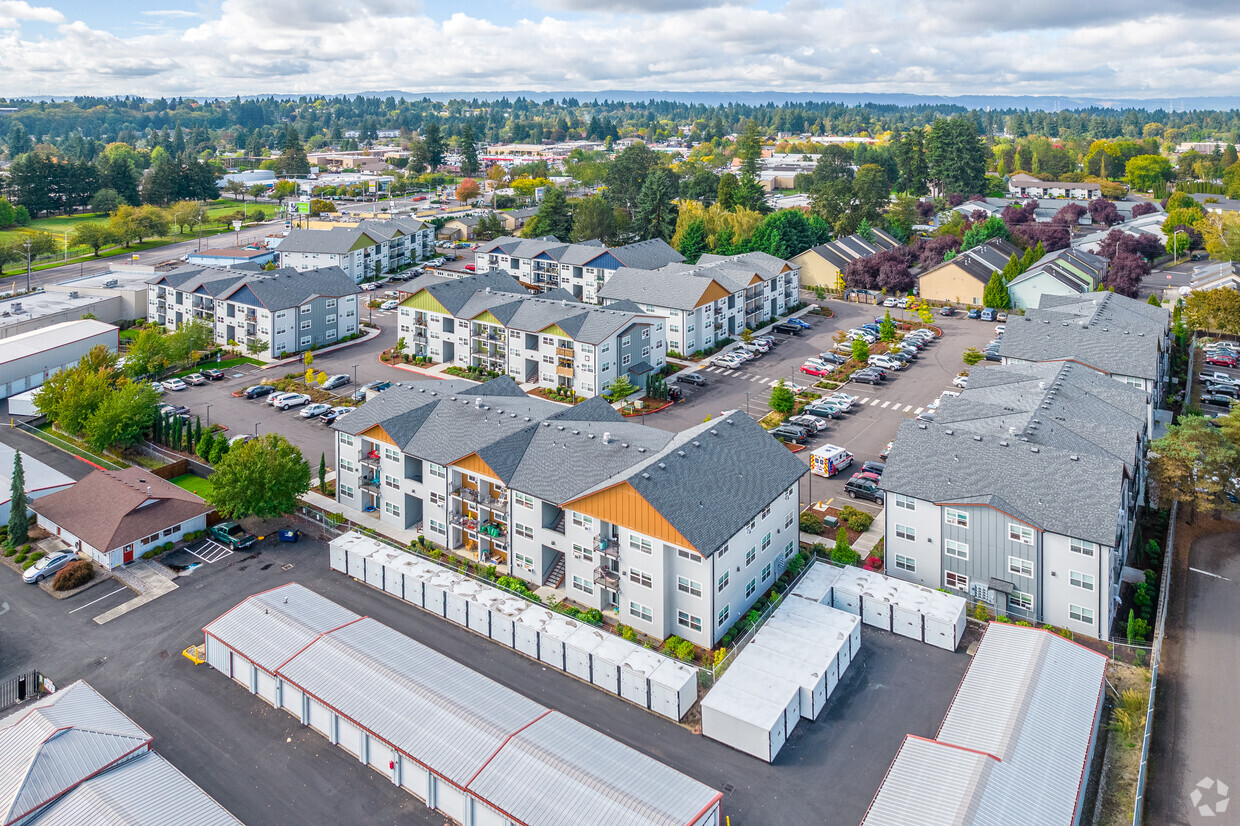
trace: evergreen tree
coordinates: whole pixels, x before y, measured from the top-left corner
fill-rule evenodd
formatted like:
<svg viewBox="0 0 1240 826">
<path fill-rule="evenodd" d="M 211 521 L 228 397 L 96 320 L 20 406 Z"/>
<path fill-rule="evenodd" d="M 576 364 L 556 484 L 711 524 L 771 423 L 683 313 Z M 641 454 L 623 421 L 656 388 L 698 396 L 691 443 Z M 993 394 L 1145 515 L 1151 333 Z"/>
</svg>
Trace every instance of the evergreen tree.
<svg viewBox="0 0 1240 826">
<path fill-rule="evenodd" d="M 676 194 L 676 187 L 674 183 L 674 173 L 665 169 L 657 169 L 651 171 L 642 187 L 638 200 L 636 213 L 633 219 L 633 229 L 641 240 L 660 238 L 666 241 L 674 234 L 677 217 L 677 208 L 673 202 Z"/>
<path fill-rule="evenodd" d="M 1152 292 L 1148 298 L 1147 303 L 1153 306 L 1161 307 L 1161 301 L 1158 299 L 1157 294 Z"/>
<path fill-rule="evenodd" d="M 1036 246 L 1029 246 L 1020 261 L 1020 272 L 1026 271 L 1036 262 Z"/>
<path fill-rule="evenodd" d="M 680 241 L 679 252 L 686 258 L 686 263 L 695 264 L 702 255 L 709 251 L 705 221 L 699 218 L 692 221 L 686 226 Z"/>
<path fill-rule="evenodd" d="M 28 539 L 28 520 L 27 516 L 28 502 L 25 490 L 24 473 L 20 451 L 15 451 L 13 469 L 11 479 L 10 502 L 10 514 L 8 524 L 8 540 L 10 547 L 17 547 L 25 543 Z"/>
<path fill-rule="evenodd" d="M 196 445 L 201 441 L 203 432 L 202 430 L 201 417 L 196 417 L 193 439 L 194 444 Z"/>
<path fill-rule="evenodd" d="M 296 130 L 290 124 L 285 131 L 281 145 L 281 154 L 278 160 L 278 166 L 280 174 L 288 176 L 302 176 L 310 174 L 310 167 L 306 154 Z"/>
<path fill-rule="evenodd" d="M 717 202 L 722 209 L 731 211 L 737 205 L 736 196 L 736 192 L 739 185 L 739 181 L 735 175 L 729 172 L 720 176 L 717 192 Z"/>
<path fill-rule="evenodd" d="M 983 303 L 985 307 L 1000 309 L 1010 309 L 1010 297 L 1004 277 L 999 271 L 995 271 L 984 289 L 983 296 Z"/>
<path fill-rule="evenodd" d="M 1003 269 L 1001 274 L 1005 282 L 1009 282 L 1021 274 L 1027 268 L 1022 259 L 1013 253 L 1005 267 Z"/>
<path fill-rule="evenodd" d="M 1046 255 L 1046 251 L 1043 245 L 1043 242 L 1039 240 L 1035 246 L 1034 263 Z"/>
<path fill-rule="evenodd" d="M 198 441 L 194 452 L 204 461 L 209 461 L 213 449 L 216 441 L 215 433 L 207 431 Z"/>
<path fill-rule="evenodd" d="M 570 240 L 572 233 L 573 221 L 567 197 L 563 190 L 553 186 L 549 186 L 537 214 L 540 235 L 552 235 L 563 241 Z"/>
<path fill-rule="evenodd" d="M 477 146 L 472 126 L 467 122 L 461 126 L 460 137 L 462 158 L 461 165 L 461 173 L 467 176 L 473 176 L 478 173 L 479 165 L 477 151 Z"/>
<path fill-rule="evenodd" d="M 429 170 L 433 172 L 443 163 L 444 151 L 444 145 L 440 125 L 436 121 L 431 121 L 424 126 L 423 142 L 425 146 L 426 162 Z"/>
<path fill-rule="evenodd" d="M 327 467 L 325 457 L 325 453 L 321 453 L 320 461 L 318 470 L 319 490 L 320 492 L 325 494 L 327 489 L 326 482 Z"/>
</svg>

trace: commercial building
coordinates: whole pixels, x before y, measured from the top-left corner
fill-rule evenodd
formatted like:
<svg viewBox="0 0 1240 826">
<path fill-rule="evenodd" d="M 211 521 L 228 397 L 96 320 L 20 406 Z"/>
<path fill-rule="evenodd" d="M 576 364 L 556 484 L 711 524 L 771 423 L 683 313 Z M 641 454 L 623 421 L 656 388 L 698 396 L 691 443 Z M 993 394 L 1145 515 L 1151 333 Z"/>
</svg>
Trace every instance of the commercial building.
<svg viewBox="0 0 1240 826">
<path fill-rule="evenodd" d="M 184 260 L 190 264 L 223 267 L 230 267 L 242 264 L 252 264 L 261 267 L 276 261 L 277 254 L 274 249 L 247 247 L 229 248 L 208 249 L 189 253 Z"/>
<path fill-rule="evenodd" d="M 73 479 L 27 454 L 22 454 L 22 462 L 25 494 L 29 501 L 66 489 L 75 483 Z M 11 509 L 12 474 L 14 467 L 15 449 L 4 443 L 0 443 L 0 524 L 7 525 Z"/>
<path fill-rule="evenodd" d="M 1096 182 L 1078 182 L 1044 181 L 1024 173 L 1018 173 L 1008 177 L 1008 191 L 1011 196 L 1041 199 L 1064 198 L 1092 200 L 1102 196 L 1101 185 Z"/>
<path fill-rule="evenodd" d="M 336 266 L 299 272 L 288 267 L 270 271 L 242 268 L 184 267 L 161 273 L 149 281 L 148 320 L 174 332 L 185 321 L 196 320 L 211 326 L 216 344 L 257 345 L 259 355 L 271 358 L 333 344 L 359 332 L 360 289 L 353 280 Z"/>
<path fill-rule="evenodd" d="M 1097 638 L 1108 637 L 1118 600 L 1120 575 L 1133 534 L 1145 481 L 1143 458 L 1149 434 L 1147 393 L 1118 383 L 1080 364 L 1068 362 L 1014 365 L 972 371 L 969 388 L 939 405 L 934 423 L 905 421 L 898 430 L 880 486 L 886 491 L 886 568 L 892 576 L 964 594 L 1011 618 L 1056 625 Z"/>
<path fill-rule="evenodd" d="M 579 300 L 597 304 L 596 293 L 614 272 L 622 267 L 653 269 L 684 261 L 684 257 L 660 238 L 610 248 L 597 241 L 568 244 L 550 236 L 537 239 L 524 239 L 505 236 L 481 245 L 475 255 L 476 272 L 504 271 L 530 289 L 540 292 L 562 287 Z"/>
<path fill-rule="evenodd" d="M 961 826 L 998 826 L 1012 822 L 1014 812 L 1029 823 L 1075 826 L 1087 820 L 1087 786 L 1099 734 L 1106 681 L 1107 658 L 1046 630 L 990 623 L 934 740 L 907 735 L 864 819 L 861 826 Z"/>
<path fill-rule="evenodd" d="M 339 268 L 357 283 L 376 275 L 401 269 L 430 255 L 433 247 L 432 231 L 429 226 L 413 218 L 403 217 L 389 217 L 381 220 L 362 220 L 353 225 L 323 224 L 323 228 L 290 230 L 278 247 L 281 266 L 303 271 L 334 266 Z"/>
<path fill-rule="evenodd" d="M 128 826 L 241 826 L 240 822 L 151 748 L 153 738 L 85 682 L 77 681 L 32 704 L 23 706 L 0 720 L 0 754 L 5 755 L 5 770 L 0 781 L 0 823 L 4 826 L 80 826 L 84 824 L 124 824 Z"/>
<path fill-rule="evenodd" d="M 750 252 L 731 256 L 703 255 L 696 265 L 673 263 L 656 270 L 624 267 L 616 271 L 596 295 L 605 307 L 636 304 L 646 312 L 668 319 L 666 335 L 669 349 L 686 355 L 711 346 L 720 339 L 738 337 L 742 331 L 776 319 L 799 303 L 800 275 L 798 265 L 761 252 Z"/>
<path fill-rule="evenodd" d="M 871 240 L 855 234 L 814 247 L 790 258 L 789 262 L 800 269 L 801 283 L 807 287 L 821 287 L 832 290 L 837 289 L 843 272 L 850 261 L 876 254 L 881 251 L 893 249 L 901 244 L 898 240 L 881 229 L 873 229 Z"/>
<path fill-rule="evenodd" d="M 40 526 L 59 537 L 77 552 L 110 569 L 133 561 L 147 551 L 165 543 L 179 541 L 185 533 L 206 530 L 206 516 L 213 508 L 197 496 L 141 468 L 127 468 L 119 471 L 97 470 L 68 488 L 33 500 L 30 504 Z"/>
<path fill-rule="evenodd" d="M 570 408 L 524 395 L 509 377 L 476 385 L 463 382 L 416 382 L 390 388 L 337 422 L 337 501 L 345 507 L 376 512 L 382 522 L 400 530 L 418 527 L 428 540 L 461 555 L 484 560 L 536 587 L 546 585 L 579 605 L 608 612 L 624 623 L 659 639 L 675 634 L 709 648 L 774 582 L 797 547 L 798 484 L 808 469 L 750 418 L 735 411 L 676 434 L 624 420 L 597 396 Z"/>
<path fill-rule="evenodd" d="M 355 614 L 295 583 L 253 596 L 204 628 L 207 663 L 276 708 L 284 709 L 433 810 L 468 826 L 576 826 L 586 820 L 618 826 L 719 826 L 721 793 L 560 713 L 547 708 L 372 619 Z"/>
<path fill-rule="evenodd" d="M 1048 253 L 1025 272 L 1007 284 L 1013 309 L 1025 310 L 1039 306 L 1043 295 L 1074 296 L 1096 291 L 1106 278 L 1109 265 L 1108 259 L 1077 249 L 1068 248 Z"/>
<path fill-rule="evenodd" d="M 478 367 L 546 388 L 565 387 L 584 397 L 602 393 L 621 375 L 640 389 L 650 375 L 659 373 L 666 361 L 665 320 L 629 303 L 605 308 L 582 304 L 561 289 L 535 296 L 509 275 L 497 271 L 456 279 L 423 277 L 418 283 L 428 282 L 400 304 L 399 327 L 409 349 L 436 362 Z"/>
<path fill-rule="evenodd" d="M 1021 250 L 1006 240 L 996 238 L 985 242 L 922 272 L 918 278 L 918 295 L 924 300 L 966 305 L 982 306 L 984 290 L 994 273 L 1004 269 L 1014 254 L 1019 259 L 1023 254 Z"/>
<path fill-rule="evenodd" d="M 0 340 L 53 325 L 85 318 L 111 323 L 143 317 L 146 310 L 146 281 L 155 270 L 151 267 L 132 267 L 120 265 L 107 272 L 46 286 L 41 290 L 12 298 L 0 298 Z"/>
<path fill-rule="evenodd" d="M 0 398 L 5 398 L 40 386 L 53 374 L 62 368 L 74 365 L 95 346 L 103 346 L 112 352 L 117 352 L 119 332 L 115 326 L 98 320 L 84 319 L 54 324 L 2 339 L 0 346 Z"/>
</svg>

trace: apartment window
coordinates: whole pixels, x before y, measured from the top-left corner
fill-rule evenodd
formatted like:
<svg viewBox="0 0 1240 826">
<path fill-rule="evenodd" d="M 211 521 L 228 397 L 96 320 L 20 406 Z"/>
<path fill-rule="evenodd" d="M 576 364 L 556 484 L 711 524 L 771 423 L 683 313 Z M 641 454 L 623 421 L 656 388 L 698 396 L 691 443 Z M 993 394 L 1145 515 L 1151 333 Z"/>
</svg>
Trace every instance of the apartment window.
<svg viewBox="0 0 1240 826">
<path fill-rule="evenodd" d="M 356 472 L 356 467 L 352 462 L 346 459 L 340 459 L 340 468 L 342 472 L 351 473 Z"/>
<path fill-rule="evenodd" d="M 691 562 L 697 564 L 701 562 L 701 557 L 697 554 L 695 552 L 680 548 L 676 548 L 676 552 L 678 556 Z M 670 552 L 672 546 L 664 545 L 665 552 Z"/>
<path fill-rule="evenodd" d="M 600 348 L 600 353 L 605 353 L 609 352 L 610 347 L 610 343 L 604 343 Z"/>
<path fill-rule="evenodd" d="M 760 518 L 765 519 L 770 516 L 771 510 L 771 505 L 767 505 L 760 513 Z"/>
<path fill-rule="evenodd" d="M 593 525 L 593 520 L 590 516 L 585 516 L 575 511 L 572 516 L 572 524 L 576 527 L 588 529 L 591 529 Z"/>
<path fill-rule="evenodd" d="M 398 517 L 400 516 L 400 507 L 392 502 L 385 502 L 384 504 L 386 513 L 393 516 Z"/>
<path fill-rule="evenodd" d="M 945 583 L 946 587 L 962 590 L 967 592 L 969 587 L 969 580 L 967 576 L 955 572 L 949 571 L 945 573 Z"/>
<path fill-rule="evenodd" d="M 305 320 L 300 322 L 300 330 L 309 330 L 313 323 L 309 320 Z"/>
<path fill-rule="evenodd" d="M 308 304 L 300 307 L 300 314 L 305 315 L 310 314 L 312 310 L 312 305 Z"/>
<path fill-rule="evenodd" d="M 395 462 L 400 460 L 401 454 L 393 448 L 389 447 L 384 447 L 383 455 L 386 460 Z"/>
<path fill-rule="evenodd" d="M 948 508 L 945 510 L 946 520 L 946 524 L 966 529 L 969 527 L 968 520 L 968 513 L 963 511 Z"/>
<path fill-rule="evenodd" d="M 629 366 L 631 363 L 631 355 L 627 354 L 623 354 L 621 362 L 622 366 Z"/>
<path fill-rule="evenodd" d="M 722 592 L 727 586 L 729 582 L 729 572 L 725 571 L 718 579 L 717 586 L 717 591 Z"/>
<path fill-rule="evenodd" d="M 765 553 L 769 549 L 771 542 L 771 534 L 767 533 L 764 537 L 762 543 L 762 552 Z"/>
<path fill-rule="evenodd" d="M 1033 545 L 1033 529 L 1026 526 L 1018 525 L 1014 523 L 1009 523 L 1009 540 L 1029 545 Z"/>
<path fill-rule="evenodd" d="M 1069 615 L 1071 620 L 1092 625 L 1094 622 L 1094 613 L 1092 609 L 1070 604 L 1069 607 Z"/>
<path fill-rule="evenodd" d="M 729 618 L 730 608 L 728 605 L 724 605 L 719 611 L 717 617 L 717 626 L 723 627 Z"/>
<path fill-rule="evenodd" d="M 784 556 L 785 560 L 790 559 L 794 552 L 794 541 L 790 540 L 787 545 L 785 549 Z"/>
<path fill-rule="evenodd" d="M 682 576 L 678 578 L 678 590 L 695 597 L 700 597 L 702 592 L 700 583 Z"/>
<path fill-rule="evenodd" d="M 354 499 L 355 492 L 353 488 L 347 485 L 341 484 L 338 487 L 342 497 L 350 499 Z"/>
<path fill-rule="evenodd" d="M 789 512 L 786 518 L 784 528 L 787 529 L 791 528 L 795 520 L 793 513 Z"/>
<path fill-rule="evenodd" d="M 895 535 L 897 538 L 912 541 L 916 540 L 915 529 L 909 526 L 902 525 L 897 523 L 895 526 Z"/>
<path fill-rule="evenodd" d="M 330 298 L 325 300 L 325 309 L 331 309 L 337 307 L 337 299 Z"/>
<path fill-rule="evenodd" d="M 645 359 L 645 357 L 649 357 L 652 349 L 648 346 L 642 349 L 642 355 Z"/>
<path fill-rule="evenodd" d="M 543 362 L 547 364 L 555 364 L 555 356 L 548 354 L 544 354 L 542 358 Z"/>
<path fill-rule="evenodd" d="M 441 478 L 446 478 L 446 470 L 444 466 L 428 462 L 427 465 L 428 475 Z"/>
<path fill-rule="evenodd" d="M 756 579 L 751 579 L 746 586 L 745 597 L 747 598 L 751 596 L 755 593 L 756 589 Z"/>
<path fill-rule="evenodd" d="M 446 504 L 446 496 L 440 493 L 432 492 L 429 497 L 429 501 L 432 506 L 441 507 Z"/>
<path fill-rule="evenodd" d="M 644 587 L 652 587 L 652 579 L 650 574 L 635 568 L 630 568 L 629 573 L 630 581 Z"/>
<path fill-rule="evenodd" d="M 572 577 L 573 587 L 577 590 L 587 594 L 593 594 L 594 591 L 592 582 L 575 575 Z"/>
<path fill-rule="evenodd" d="M 600 368 L 600 372 L 606 372 L 610 370 L 610 362 L 604 362 Z"/>
<path fill-rule="evenodd" d="M 651 609 L 647 606 L 643 605 L 639 603 L 630 601 L 629 606 L 629 613 L 633 617 L 646 622 L 652 622 L 653 617 Z"/>
<path fill-rule="evenodd" d="M 631 336 L 626 335 L 622 338 L 621 343 L 621 347 L 626 347 L 630 345 L 631 340 Z"/>
<path fill-rule="evenodd" d="M 641 337 L 644 339 L 648 339 L 650 335 L 650 330 L 647 328 L 643 328 Z"/>
<path fill-rule="evenodd" d="M 543 336 L 542 339 L 542 345 L 554 345 L 554 338 L 549 336 Z"/>
<path fill-rule="evenodd" d="M 952 540 L 944 540 L 944 551 L 947 556 L 963 560 L 968 560 L 969 556 L 969 548 L 968 544 Z"/>
<path fill-rule="evenodd" d="M 325 339 L 329 341 L 334 340 L 337 336 L 337 330 L 332 329 L 325 332 Z"/>
<path fill-rule="evenodd" d="M 761 578 L 763 582 L 770 578 L 772 571 L 772 567 L 771 563 L 767 563 L 762 570 L 762 574 Z"/>
<path fill-rule="evenodd" d="M 1009 556 L 1009 573 L 1027 577 L 1033 577 L 1033 564 L 1031 560 Z"/>
<path fill-rule="evenodd" d="M 635 550 L 648 555 L 652 553 L 652 544 L 651 540 L 634 534 L 630 534 L 629 539 L 629 545 L 630 549 Z"/>
<path fill-rule="evenodd" d="M 429 531 L 434 534 L 441 535 L 446 535 L 446 526 L 442 523 L 430 518 L 428 522 Z"/>
<path fill-rule="evenodd" d="M 909 572 L 916 572 L 916 563 L 914 558 L 896 554 L 895 557 L 895 567 L 897 570 L 901 570 Z"/>
<path fill-rule="evenodd" d="M 897 494 L 894 497 L 894 503 L 896 508 L 912 511 L 916 511 L 916 501 L 913 497 Z"/>
<path fill-rule="evenodd" d="M 527 569 L 532 570 L 534 566 L 534 561 L 532 557 L 519 553 L 514 553 L 514 559 L 516 564 Z"/>
<path fill-rule="evenodd" d="M 702 626 L 700 618 L 689 614 L 684 611 L 678 611 L 678 624 L 683 627 L 688 628 L 694 631 L 701 631 Z"/>
<path fill-rule="evenodd" d="M 1070 539 L 1070 551 L 1088 557 L 1093 557 L 1097 548 L 1096 543 L 1089 542 L 1082 540 L 1074 539 Z"/>
<path fill-rule="evenodd" d="M 340 444 L 344 446 L 348 446 L 352 447 L 355 443 L 352 435 L 341 433 L 339 436 Z"/>
<path fill-rule="evenodd" d="M 725 544 L 718 550 L 717 555 L 720 559 L 727 553 L 729 545 Z"/>
<path fill-rule="evenodd" d="M 592 562 L 593 558 L 593 554 L 592 550 L 577 544 L 573 544 L 573 555 L 575 559 L 581 560 L 587 562 Z"/>
<path fill-rule="evenodd" d="M 300 338 L 300 347 L 305 348 L 309 347 L 312 342 L 312 336 L 304 336 Z"/>
<path fill-rule="evenodd" d="M 745 562 L 746 568 L 755 561 L 756 557 L 756 547 L 752 547 L 746 553 Z"/>
<path fill-rule="evenodd" d="M 515 523 L 515 534 L 520 537 L 526 539 L 533 539 L 533 531 L 531 527 L 523 525 L 519 523 Z"/>
<path fill-rule="evenodd" d="M 1094 590 L 1094 576 L 1076 571 L 1070 571 L 1070 575 L 1069 580 L 1071 585 L 1086 590 L 1090 591 Z"/>
<path fill-rule="evenodd" d="M 1033 598 L 1031 594 L 1014 591 L 1008 594 L 1008 604 L 1009 608 L 1015 608 L 1027 611 L 1031 611 L 1033 607 Z"/>
<path fill-rule="evenodd" d="M 389 475 L 384 475 L 384 485 L 391 488 L 395 489 L 399 489 L 400 486 L 397 478 Z"/>
</svg>

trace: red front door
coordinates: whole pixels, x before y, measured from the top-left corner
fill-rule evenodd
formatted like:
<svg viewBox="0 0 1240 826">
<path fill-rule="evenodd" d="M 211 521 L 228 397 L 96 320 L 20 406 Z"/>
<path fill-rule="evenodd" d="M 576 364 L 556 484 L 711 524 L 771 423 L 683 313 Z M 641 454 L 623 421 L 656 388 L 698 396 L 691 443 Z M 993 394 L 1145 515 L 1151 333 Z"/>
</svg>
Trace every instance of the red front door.
<svg viewBox="0 0 1240 826">
<path fill-rule="evenodd" d="M 123 554 L 123 563 L 129 563 L 133 561 L 134 557 L 134 549 L 132 544 L 131 544 L 124 547 Z"/>
</svg>

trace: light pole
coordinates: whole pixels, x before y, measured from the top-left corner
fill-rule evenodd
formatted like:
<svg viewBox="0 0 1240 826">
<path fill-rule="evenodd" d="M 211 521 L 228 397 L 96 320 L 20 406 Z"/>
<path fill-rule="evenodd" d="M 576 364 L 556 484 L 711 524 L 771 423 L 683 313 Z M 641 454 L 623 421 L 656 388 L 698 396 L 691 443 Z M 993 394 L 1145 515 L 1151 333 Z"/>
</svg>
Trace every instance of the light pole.
<svg viewBox="0 0 1240 826">
<path fill-rule="evenodd" d="M 261 421 L 255 423 L 254 429 L 254 433 L 256 440 L 258 436 L 258 430 L 259 426 L 261 423 Z"/>
<path fill-rule="evenodd" d="M 28 238 L 22 243 L 26 250 L 27 266 L 27 278 L 26 291 L 28 294 L 31 290 L 31 256 L 32 242 L 30 238 Z"/>
<path fill-rule="evenodd" d="M 212 405 L 208 403 L 205 405 L 206 409 L 207 427 L 210 428 L 210 410 Z"/>
<path fill-rule="evenodd" d="M 1178 263 L 1178 243 L 1176 239 L 1177 235 L 1182 233 L 1182 230 L 1177 229 L 1173 231 L 1173 267 Z"/>
<path fill-rule="evenodd" d="M 64 233 L 64 261 L 67 261 L 68 241 L 68 233 L 67 229 Z"/>
<path fill-rule="evenodd" d="M 353 375 L 353 381 L 356 385 L 357 379 L 357 371 L 358 365 L 352 365 Z"/>
</svg>

